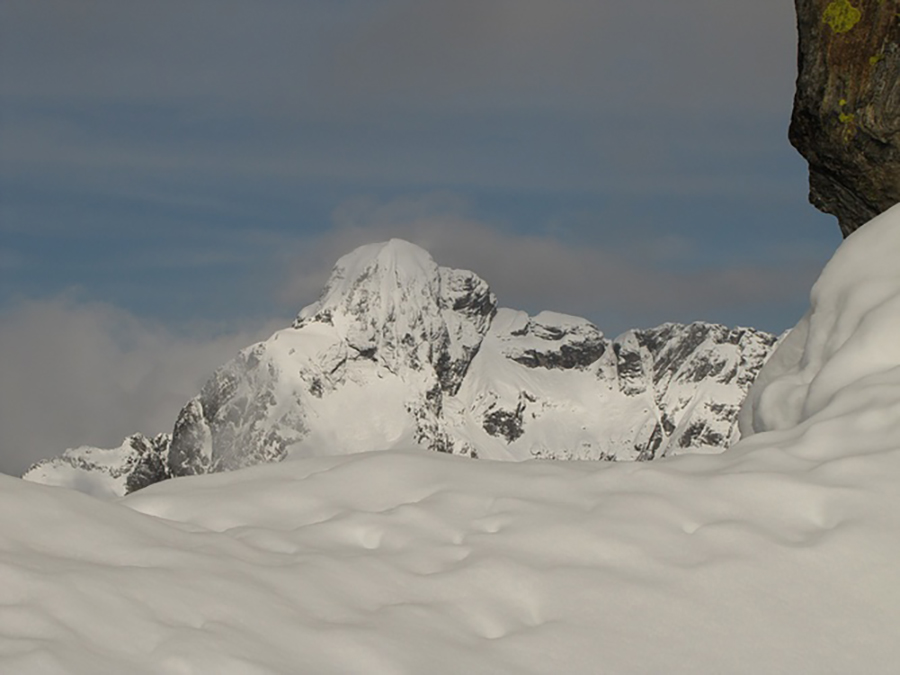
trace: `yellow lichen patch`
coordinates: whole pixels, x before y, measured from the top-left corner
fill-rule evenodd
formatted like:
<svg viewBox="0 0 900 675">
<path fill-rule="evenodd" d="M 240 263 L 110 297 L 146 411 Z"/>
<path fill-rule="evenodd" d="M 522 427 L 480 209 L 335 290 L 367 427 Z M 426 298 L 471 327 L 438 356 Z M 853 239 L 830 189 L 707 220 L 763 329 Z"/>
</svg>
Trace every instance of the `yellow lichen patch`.
<svg viewBox="0 0 900 675">
<path fill-rule="evenodd" d="M 855 136 L 856 130 L 856 124 L 855 115 L 851 113 L 845 113 L 841 112 L 838 117 L 841 124 L 845 126 L 842 135 L 842 140 L 846 143 L 850 141 Z"/>
<path fill-rule="evenodd" d="M 861 20 L 861 11 L 850 3 L 849 0 L 833 0 L 825 9 L 823 15 L 823 22 L 827 23 L 835 33 L 844 33 L 849 31 Z"/>
<path fill-rule="evenodd" d="M 875 65 L 882 60 L 883 60 L 884 56 L 883 54 L 880 54 L 869 57 L 869 61 L 870 65 Z"/>
</svg>

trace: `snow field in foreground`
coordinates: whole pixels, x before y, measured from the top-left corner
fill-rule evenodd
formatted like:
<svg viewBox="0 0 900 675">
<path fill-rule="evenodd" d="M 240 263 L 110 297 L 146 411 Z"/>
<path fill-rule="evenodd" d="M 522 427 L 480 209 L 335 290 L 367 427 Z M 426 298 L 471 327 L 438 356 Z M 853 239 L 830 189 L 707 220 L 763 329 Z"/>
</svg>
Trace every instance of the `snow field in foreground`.
<svg viewBox="0 0 900 675">
<path fill-rule="evenodd" d="M 687 455 L 652 463 L 526 462 L 521 464 L 480 462 L 414 451 L 313 458 L 161 483 L 113 504 L 3 476 L 0 487 L 0 672 L 20 674 L 190 674 L 649 673 L 896 673 L 900 659 L 900 409 L 900 206 L 851 235 L 825 269 L 812 294 L 811 310 L 765 368 L 743 413 L 744 433 L 757 432 L 722 455 Z"/>
<path fill-rule="evenodd" d="M 299 461 L 165 484 L 131 496 L 125 503 L 148 516 L 71 493 L 8 479 L 2 494 L 6 511 L 21 514 L 20 527 L 4 527 L 0 622 L 3 673 L 335 673 L 858 672 L 891 673 L 897 656 L 894 627 L 900 617 L 896 564 L 900 548 L 884 514 L 900 505 L 890 482 L 858 465 L 817 467 L 779 457 L 764 472 L 750 458 L 686 457 L 662 464 L 609 469 L 590 463 L 482 464 L 415 451 Z M 896 453 L 885 453 L 882 464 L 898 464 Z"/>
</svg>

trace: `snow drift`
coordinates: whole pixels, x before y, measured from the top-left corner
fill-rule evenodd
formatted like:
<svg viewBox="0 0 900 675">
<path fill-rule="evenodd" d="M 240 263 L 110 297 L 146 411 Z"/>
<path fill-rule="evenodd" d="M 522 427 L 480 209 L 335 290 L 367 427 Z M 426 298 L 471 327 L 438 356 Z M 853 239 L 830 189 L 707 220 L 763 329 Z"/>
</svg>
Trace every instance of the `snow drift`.
<svg viewBox="0 0 900 675">
<path fill-rule="evenodd" d="M 0 671 L 21 674 L 214 674 L 621 673 L 895 673 L 900 659 L 900 538 L 900 351 L 896 338 L 900 325 L 900 206 L 848 237 L 824 270 L 812 293 L 810 311 L 765 367 L 741 416 L 748 437 L 723 454 L 678 456 L 651 463 L 475 462 L 443 454 L 395 451 L 311 458 L 159 483 L 113 504 L 72 492 L 2 477 L 0 547 Z"/>
</svg>

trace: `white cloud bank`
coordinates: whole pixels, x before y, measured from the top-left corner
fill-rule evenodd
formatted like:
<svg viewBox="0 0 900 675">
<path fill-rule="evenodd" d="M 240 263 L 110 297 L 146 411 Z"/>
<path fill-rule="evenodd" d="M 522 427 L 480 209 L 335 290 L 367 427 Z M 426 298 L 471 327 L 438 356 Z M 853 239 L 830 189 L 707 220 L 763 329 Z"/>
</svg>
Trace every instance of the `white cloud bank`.
<svg viewBox="0 0 900 675">
<path fill-rule="evenodd" d="M 546 309 L 586 316 L 600 322 L 606 317 L 622 330 L 667 321 L 711 320 L 725 310 L 804 296 L 820 267 L 801 253 L 769 264 L 715 264 L 700 266 L 691 260 L 690 271 L 672 271 L 669 263 L 692 259 L 694 242 L 672 234 L 654 234 L 625 245 L 582 244 L 549 234 L 525 233 L 500 228 L 467 216 L 465 204 L 451 194 L 434 193 L 423 197 L 399 199 L 382 203 L 364 197 L 344 204 L 334 213 L 334 227 L 317 239 L 306 240 L 301 250 L 293 250 L 282 298 L 292 304 L 313 300 L 324 285 L 335 259 L 358 246 L 395 237 L 405 239 L 425 248 L 440 265 L 475 271 L 489 283 L 503 306 L 534 311 Z"/>
<path fill-rule="evenodd" d="M 66 448 L 84 444 L 115 448 L 127 434 L 138 432 L 153 434 L 171 430 L 180 407 L 195 394 L 215 368 L 234 356 L 240 348 L 267 336 L 277 328 L 272 324 L 253 330 L 217 336 L 202 332 L 183 336 L 110 305 L 80 301 L 68 294 L 59 298 L 23 301 L 0 314 L 0 462 L 0 471 L 18 475 L 39 459 L 59 454 Z"/>
<path fill-rule="evenodd" d="M 647 674 L 808 675 L 856 673 L 894 675 L 900 662 L 900 490 L 900 267 L 900 207 L 847 239 L 811 294 L 813 307 L 760 386 L 750 420 L 759 433 L 720 455 L 692 455 L 638 464 L 563 462 L 493 463 L 415 451 L 313 458 L 161 483 L 111 504 L 76 493 L 0 477 L 0 512 L 17 515 L 0 521 L 0 670 L 18 675 L 166 674 L 272 675 L 365 673 L 375 675 L 546 675 Z"/>
</svg>

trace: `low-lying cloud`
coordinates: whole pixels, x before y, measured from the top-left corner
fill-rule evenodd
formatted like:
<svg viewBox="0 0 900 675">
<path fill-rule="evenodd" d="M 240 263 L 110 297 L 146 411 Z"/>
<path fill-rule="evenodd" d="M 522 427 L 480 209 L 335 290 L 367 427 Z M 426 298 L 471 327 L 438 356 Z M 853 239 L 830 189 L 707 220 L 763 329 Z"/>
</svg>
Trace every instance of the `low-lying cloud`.
<svg viewBox="0 0 900 675">
<path fill-rule="evenodd" d="M 21 475 L 34 461 L 61 453 L 66 448 L 85 444 L 112 448 L 133 432 L 152 434 L 171 430 L 180 407 L 196 393 L 213 370 L 234 356 L 239 349 L 267 336 L 279 325 L 271 324 L 252 330 L 214 336 L 207 331 L 182 336 L 167 328 L 107 304 L 81 301 L 70 294 L 50 299 L 23 301 L 0 314 L 0 352 L 3 356 L 0 368 L 0 472 Z"/>
</svg>

